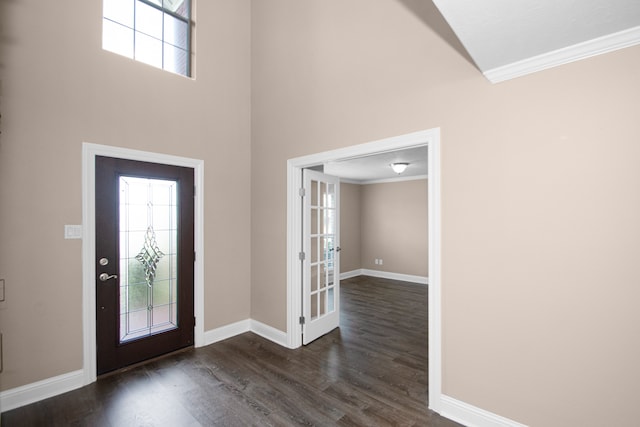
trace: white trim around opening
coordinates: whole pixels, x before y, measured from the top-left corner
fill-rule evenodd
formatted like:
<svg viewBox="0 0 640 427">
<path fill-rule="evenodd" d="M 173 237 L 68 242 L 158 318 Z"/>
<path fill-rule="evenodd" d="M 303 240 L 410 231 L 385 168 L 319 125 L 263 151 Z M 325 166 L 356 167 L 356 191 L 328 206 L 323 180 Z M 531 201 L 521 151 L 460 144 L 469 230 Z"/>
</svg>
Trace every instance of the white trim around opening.
<svg viewBox="0 0 640 427">
<path fill-rule="evenodd" d="M 195 216 L 194 231 L 195 229 L 194 244 L 197 255 L 194 267 L 194 310 L 197 321 L 194 332 L 194 343 L 196 347 L 205 346 L 204 327 L 204 245 L 203 239 L 204 233 L 204 161 L 202 160 L 95 144 L 85 142 L 82 146 L 82 224 L 83 306 L 83 386 L 96 381 L 96 350 L 95 257 L 95 156 L 105 156 L 193 168 L 196 190 L 194 212 Z"/>
<path fill-rule="evenodd" d="M 321 153 L 290 159 L 287 163 L 287 345 L 290 349 L 302 346 L 301 327 L 298 320 L 302 312 L 302 293 L 301 286 L 302 268 L 297 255 L 301 251 L 302 215 L 297 190 L 302 187 L 302 169 L 341 159 L 356 157 L 426 145 L 428 146 L 428 183 L 429 279 L 428 299 L 429 337 L 428 349 L 429 363 L 429 408 L 439 413 L 442 407 L 441 380 L 441 300 L 440 285 L 441 239 L 440 161 L 440 129 L 436 128 Z"/>
</svg>

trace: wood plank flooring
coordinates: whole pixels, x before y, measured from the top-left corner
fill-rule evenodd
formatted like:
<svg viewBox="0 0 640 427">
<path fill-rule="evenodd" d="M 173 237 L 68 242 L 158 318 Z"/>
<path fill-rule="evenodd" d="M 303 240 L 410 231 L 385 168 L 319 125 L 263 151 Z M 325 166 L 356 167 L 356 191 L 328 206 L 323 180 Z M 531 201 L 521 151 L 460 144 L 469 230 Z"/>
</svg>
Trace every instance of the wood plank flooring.
<svg viewBox="0 0 640 427">
<path fill-rule="evenodd" d="M 427 286 L 411 283 L 362 276 L 341 281 L 341 327 L 305 347 L 291 351 L 249 332 L 203 348 L 191 349 L 107 376 L 88 386 L 2 414 L 2 426 L 332 426 L 432 426 L 447 427 L 459 425 L 428 410 L 427 343 Z"/>
</svg>

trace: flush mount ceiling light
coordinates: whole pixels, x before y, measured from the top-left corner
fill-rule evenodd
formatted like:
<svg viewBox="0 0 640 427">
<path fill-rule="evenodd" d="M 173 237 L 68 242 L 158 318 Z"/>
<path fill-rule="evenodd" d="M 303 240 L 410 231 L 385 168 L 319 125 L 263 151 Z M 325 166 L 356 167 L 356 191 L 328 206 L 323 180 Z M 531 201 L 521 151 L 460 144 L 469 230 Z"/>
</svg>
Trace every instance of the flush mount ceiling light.
<svg viewBox="0 0 640 427">
<path fill-rule="evenodd" d="M 393 170 L 395 173 L 400 174 L 405 171 L 409 164 L 410 163 L 394 163 L 390 165 Z"/>
</svg>

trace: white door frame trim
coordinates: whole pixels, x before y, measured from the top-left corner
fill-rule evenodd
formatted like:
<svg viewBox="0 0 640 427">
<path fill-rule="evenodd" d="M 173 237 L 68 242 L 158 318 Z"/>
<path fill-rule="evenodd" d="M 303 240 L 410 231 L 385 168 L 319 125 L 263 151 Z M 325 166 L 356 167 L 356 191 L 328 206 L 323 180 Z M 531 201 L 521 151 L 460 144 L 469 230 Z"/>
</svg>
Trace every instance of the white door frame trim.
<svg viewBox="0 0 640 427">
<path fill-rule="evenodd" d="M 194 313 L 197 320 L 194 332 L 194 346 L 199 347 L 204 345 L 204 219 L 204 160 L 195 159 L 83 142 L 82 148 L 82 247 L 83 303 L 82 307 L 83 317 L 83 383 L 86 385 L 96 381 L 96 335 L 95 250 L 95 156 L 105 156 L 193 168 L 196 191 L 194 204 L 194 245 L 197 255 L 194 267 Z"/>
<path fill-rule="evenodd" d="M 426 145 L 428 146 L 428 192 L 429 276 L 428 299 L 429 335 L 429 408 L 437 412 L 441 411 L 441 288 L 441 209 L 440 186 L 440 128 L 431 129 L 320 153 L 295 158 L 287 160 L 287 344 L 289 348 L 299 348 L 302 344 L 301 336 L 302 330 L 299 321 L 302 311 L 302 292 L 300 284 L 302 279 L 302 267 L 297 255 L 301 251 L 302 215 L 298 191 L 302 186 L 302 169 L 318 165 L 325 162 Z"/>
</svg>

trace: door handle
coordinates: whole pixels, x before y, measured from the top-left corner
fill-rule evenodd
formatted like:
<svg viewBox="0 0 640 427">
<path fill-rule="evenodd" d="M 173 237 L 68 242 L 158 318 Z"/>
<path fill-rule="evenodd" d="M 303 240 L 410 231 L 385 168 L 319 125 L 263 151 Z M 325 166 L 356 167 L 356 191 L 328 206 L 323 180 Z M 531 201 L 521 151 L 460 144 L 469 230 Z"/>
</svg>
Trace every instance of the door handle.
<svg viewBox="0 0 640 427">
<path fill-rule="evenodd" d="M 104 282 L 112 278 L 117 279 L 117 275 L 109 275 L 108 273 L 104 272 L 99 275 L 99 279 Z"/>
</svg>

